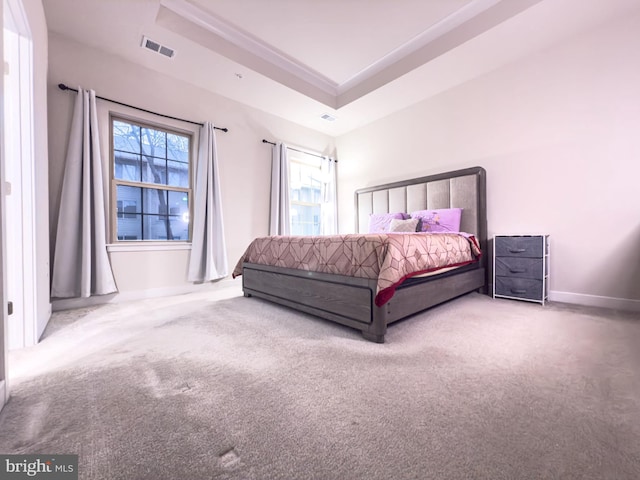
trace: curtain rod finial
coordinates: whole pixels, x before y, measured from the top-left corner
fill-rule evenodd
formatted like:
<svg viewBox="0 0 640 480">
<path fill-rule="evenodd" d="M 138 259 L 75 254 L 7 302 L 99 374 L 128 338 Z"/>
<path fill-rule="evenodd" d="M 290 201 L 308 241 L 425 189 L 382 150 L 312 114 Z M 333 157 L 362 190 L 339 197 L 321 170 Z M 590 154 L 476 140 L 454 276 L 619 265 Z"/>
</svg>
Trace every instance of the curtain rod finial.
<svg viewBox="0 0 640 480">
<path fill-rule="evenodd" d="M 67 90 L 68 88 L 65 84 L 61 83 L 59 83 L 58 86 L 61 90 Z"/>
</svg>

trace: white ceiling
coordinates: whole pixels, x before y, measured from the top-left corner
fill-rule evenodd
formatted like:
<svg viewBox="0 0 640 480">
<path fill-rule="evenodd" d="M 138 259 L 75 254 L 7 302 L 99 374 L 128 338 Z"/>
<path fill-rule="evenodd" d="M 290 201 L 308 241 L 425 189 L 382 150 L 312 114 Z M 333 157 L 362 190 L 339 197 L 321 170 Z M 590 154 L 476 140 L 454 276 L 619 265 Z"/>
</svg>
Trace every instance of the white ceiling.
<svg viewBox="0 0 640 480">
<path fill-rule="evenodd" d="M 640 8 L 636 0 L 258 0 L 43 0 L 49 30 L 59 35 L 105 51 L 243 103 L 331 135 L 339 135 L 441 92 L 607 20 Z M 140 47 L 142 35 L 177 51 L 172 60 Z M 319 118 L 325 112 L 337 118 L 333 123 Z"/>
</svg>

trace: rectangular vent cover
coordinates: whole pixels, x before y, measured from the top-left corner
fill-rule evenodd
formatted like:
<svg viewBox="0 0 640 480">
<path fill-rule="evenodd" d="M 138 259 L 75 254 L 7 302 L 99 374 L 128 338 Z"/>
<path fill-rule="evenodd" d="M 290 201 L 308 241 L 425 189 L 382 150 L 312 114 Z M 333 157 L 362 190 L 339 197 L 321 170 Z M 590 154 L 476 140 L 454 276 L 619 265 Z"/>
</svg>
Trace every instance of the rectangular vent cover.
<svg viewBox="0 0 640 480">
<path fill-rule="evenodd" d="M 175 54 L 174 50 L 155 41 L 143 35 L 141 45 L 142 47 L 165 56 L 171 59 Z"/>
</svg>

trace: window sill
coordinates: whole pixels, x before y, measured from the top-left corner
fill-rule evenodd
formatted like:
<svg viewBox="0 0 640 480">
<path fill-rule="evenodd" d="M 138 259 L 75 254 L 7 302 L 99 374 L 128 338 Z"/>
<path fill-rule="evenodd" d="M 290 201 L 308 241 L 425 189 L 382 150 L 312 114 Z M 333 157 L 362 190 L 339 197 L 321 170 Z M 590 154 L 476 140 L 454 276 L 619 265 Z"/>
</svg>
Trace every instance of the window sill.
<svg viewBox="0 0 640 480">
<path fill-rule="evenodd" d="M 130 242 L 132 243 L 125 242 L 113 244 L 107 244 L 107 252 L 117 252 L 162 251 L 185 250 L 191 250 L 191 243 L 183 242 L 157 242 L 149 241 L 147 242 Z"/>
</svg>

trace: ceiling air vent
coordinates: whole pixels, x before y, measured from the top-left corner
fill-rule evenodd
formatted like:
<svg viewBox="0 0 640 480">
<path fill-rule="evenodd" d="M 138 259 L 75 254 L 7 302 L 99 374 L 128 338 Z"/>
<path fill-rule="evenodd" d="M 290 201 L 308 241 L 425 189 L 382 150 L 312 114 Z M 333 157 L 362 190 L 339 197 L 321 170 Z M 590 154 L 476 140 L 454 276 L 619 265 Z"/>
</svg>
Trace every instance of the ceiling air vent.
<svg viewBox="0 0 640 480">
<path fill-rule="evenodd" d="M 155 52 L 165 56 L 171 58 L 175 55 L 175 51 L 172 49 L 163 45 L 145 36 L 143 36 L 142 39 L 141 46 Z"/>
<path fill-rule="evenodd" d="M 334 117 L 331 115 L 327 113 L 323 114 L 320 118 L 327 121 L 332 122 L 336 120 L 336 117 Z"/>
</svg>

